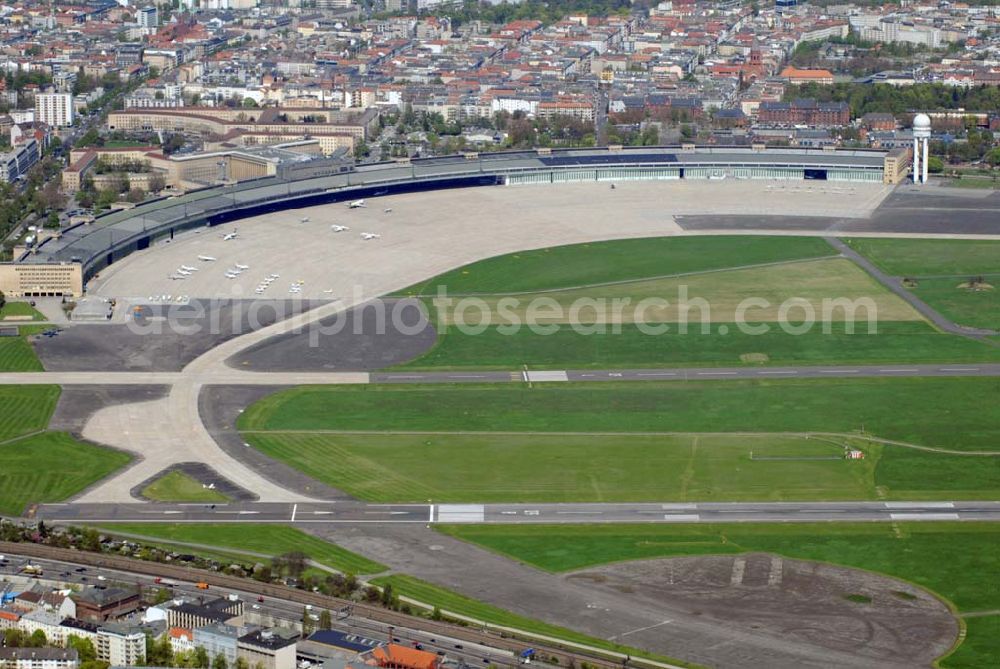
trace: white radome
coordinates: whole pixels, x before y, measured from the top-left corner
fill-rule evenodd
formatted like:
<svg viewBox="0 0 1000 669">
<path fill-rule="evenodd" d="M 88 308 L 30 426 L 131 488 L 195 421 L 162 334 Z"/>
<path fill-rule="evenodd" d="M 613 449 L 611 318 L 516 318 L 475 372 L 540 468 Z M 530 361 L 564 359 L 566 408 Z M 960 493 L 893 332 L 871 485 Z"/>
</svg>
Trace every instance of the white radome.
<svg viewBox="0 0 1000 669">
<path fill-rule="evenodd" d="M 922 113 L 915 115 L 913 122 L 913 129 L 922 129 L 931 130 L 931 119 L 927 114 Z"/>
</svg>

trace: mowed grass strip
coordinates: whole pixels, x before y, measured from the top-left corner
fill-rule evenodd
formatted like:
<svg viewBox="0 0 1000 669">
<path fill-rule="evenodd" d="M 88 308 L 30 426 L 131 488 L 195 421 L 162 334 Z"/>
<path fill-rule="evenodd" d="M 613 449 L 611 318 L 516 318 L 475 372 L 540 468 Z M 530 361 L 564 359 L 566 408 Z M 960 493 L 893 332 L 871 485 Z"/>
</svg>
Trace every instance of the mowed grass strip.
<svg viewBox="0 0 1000 669">
<path fill-rule="evenodd" d="M 250 406 L 239 419 L 238 428 L 245 431 L 345 430 L 349 431 L 594 432 L 807 432 L 864 433 L 887 439 L 945 449 L 1000 451 L 1000 378 L 895 378 L 750 380 L 581 384 L 574 383 L 482 386 L 463 385 L 391 386 L 306 386 L 276 393 Z"/>
<path fill-rule="evenodd" d="M 389 576 L 379 577 L 370 582 L 381 587 L 391 585 L 394 594 L 404 596 L 451 613 L 481 621 L 494 625 L 509 627 L 524 631 L 582 644 L 597 648 L 665 661 L 683 666 L 693 666 L 679 661 L 650 654 L 643 651 L 582 634 L 575 631 L 523 616 L 471 598 L 411 576 L 394 574 Z"/>
<path fill-rule="evenodd" d="M 245 435 L 250 443 L 264 453 L 356 497 L 373 502 L 537 502 L 740 501 L 922 499 L 994 499 L 1000 496 L 1000 456 L 968 456 L 939 454 L 854 439 L 777 434 L 611 435 L 393 433 L 387 434 L 281 433 L 266 432 Z M 844 447 L 856 447 L 867 454 L 864 460 L 846 460 Z M 941 476 L 927 477 L 928 470 Z"/>
<path fill-rule="evenodd" d="M 563 323 L 674 323 L 687 319 L 695 328 L 703 322 L 778 322 L 787 307 L 787 320 L 805 319 L 809 313 L 823 321 L 862 320 L 867 328 L 867 319 L 894 321 L 921 320 L 921 316 L 907 303 L 887 290 L 854 263 L 843 257 L 778 264 L 762 267 L 711 272 L 675 278 L 662 278 L 544 293 L 531 293 L 514 297 L 489 296 L 481 300 L 491 311 L 484 315 L 480 309 L 457 310 L 441 309 L 442 322 L 477 325 L 485 321 L 492 324 Z M 537 309 L 533 299 L 544 297 L 552 307 Z M 752 308 L 742 309 L 748 298 L 759 300 Z M 832 303 L 833 299 L 842 300 L 839 307 Z M 502 300 L 507 305 L 502 312 L 499 307 Z"/>
<path fill-rule="evenodd" d="M 1000 274 L 1000 241 L 980 240 L 918 239 L 900 238 L 858 238 L 843 240 L 885 272 L 891 275 L 905 277 L 962 276 Z"/>
<path fill-rule="evenodd" d="M 13 438 L 46 429 L 51 415 L 54 410 L 61 391 L 58 386 L 46 385 L 4 386 L 0 384 L 0 443 Z"/>
<path fill-rule="evenodd" d="M 0 372 L 20 372 L 43 371 L 43 367 L 31 345 L 27 340 L 27 336 L 34 334 L 45 327 L 36 325 L 30 326 L 18 325 L 19 336 L 0 337 Z"/>
<path fill-rule="evenodd" d="M 825 364 L 971 363 L 1000 361 L 1000 347 L 976 340 L 943 333 L 920 321 L 898 322 L 878 321 L 876 334 L 870 334 L 866 323 L 856 323 L 853 334 L 849 334 L 844 323 L 832 323 L 828 333 L 819 326 L 802 335 L 789 334 L 772 322 L 767 332 L 759 335 L 747 334 L 725 323 L 726 334 L 719 334 L 719 324 L 712 324 L 707 334 L 702 332 L 700 324 L 693 325 L 687 334 L 678 333 L 676 325 L 663 334 L 649 335 L 633 324 L 622 324 L 618 333 L 582 334 L 565 327 L 550 335 L 539 336 L 526 329 L 511 336 L 492 326 L 478 335 L 463 334 L 455 327 L 439 335 L 436 345 L 425 354 L 393 369 L 427 370 L 516 369 L 526 366 L 530 369 L 603 369 L 619 367 L 666 367 Z"/>
<path fill-rule="evenodd" d="M 0 513 L 20 515 L 28 504 L 62 501 L 80 492 L 128 463 L 132 459 L 125 453 L 77 441 L 71 435 L 61 432 L 43 432 L 0 444 Z"/>
<path fill-rule="evenodd" d="M 146 487 L 141 492 L 142 496 L 154 501 L 169 502 L 226 502 L 229 498 L 218 490 L 206 488 L 203 484 L 187 474 L 181 471 L 174 470 L 169 472 Z"/>
<path fill-rule="evenodd" d="M 7 301 L 0 310 L 0 322 L 9 319 L 15 319 L 20 320 L 25 318 L 38 321 L 45 320 L 44 316 L 27 302 Z"/>
<path fill-rule="evenodd" d="M 446 273 L 400 292 L 404 295 L 436 295 L 440 286 L 445 286 L 450 294 L 525 292 L 575 287 L 617 281 L 628 281 L 660 276 L 834 255 L 833 249 L 822 239 L 811 237 L 743 236 L 709 236 L 703 237 L 666 237 L 577 244 L 508 254 L 473 263 Z"/>
<path fill-rule="evenodd" d="M 757 552 L 775 553 L 794 559 L 813 560 L 863 569 L 899 578 L 926 588 L 951 601 L 961 612 L 994 611 L 1000 607 L 1000 523 L 961 523 L 769 524 L 629 525 L 436 525 L 434 529 L 546 570 L 568 571 L 625 560 Z M 955 652 L 937 663 L 950 669 L 966 669 L 993 666 L 1000 651 L 1000 617 L 966 618 L 967 636 Z"/>
<path fill-rule="evenodd" d="M 295 551 L 300 551 L 316 562 L 345 573 L 358 574 L 376 574 L 387 570 L 385 566 L 333 544 L 290 527 L 266 524 L 200 524 L 115 523 L 102 525 L 110 531 L 144 536 L 169 542 L 179 542 L 239 551 L 247 551 L 273 556 Z"/>
</svg>

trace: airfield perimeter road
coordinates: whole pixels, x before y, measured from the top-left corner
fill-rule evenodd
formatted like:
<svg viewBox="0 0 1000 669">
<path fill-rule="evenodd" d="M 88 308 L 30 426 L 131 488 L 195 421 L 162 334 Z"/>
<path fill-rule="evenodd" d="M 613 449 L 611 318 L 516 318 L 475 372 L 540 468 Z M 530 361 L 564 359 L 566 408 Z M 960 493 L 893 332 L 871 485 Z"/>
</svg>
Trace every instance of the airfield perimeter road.
<svg viewBox="0 0 1000 669">
<path fill-rule="evenodd" d="M 305 503 L 163 504 L 44 504 L 37 507 L 33 517 L 50 521 L 97 523 L 102 522 L 136 522 L 277 523 L 287 525 L 382 523 L 494 523 L 498 524 L 665 523 L 769 522 L 874 522 L 897 521 L 1000 521 L 1000 502 L 965 502 L 959 501 L 901 502 L 789 502 L 504 504 L 369 504 L 358 502 Z"/>
<path fill-rule="evenodd" d="M 33 385 L 48 384 L 68 386 L 93 385 L 170 385 L 183 379 L 204 385 L 249 386 L 284 386 L 322 384 L 353 385 L 377 383 L 395 384 L 456 383 L 562 382 L 621 381 L 764 379 L 788 378 L 943 377 L 1000 377 L 1000 363 L 945 363 L 941 364 L 893 364 L 854 366 L 821 365 L 785 367 L 758 367 L 660 368 L 598 370 L 543 370 L 444 372 L 281 372 L 265 373 L 230 370 L 213 371 L 202 376 L 176 372 L 34 372 L 0 373 L 0 385 Z"/>
</svg>

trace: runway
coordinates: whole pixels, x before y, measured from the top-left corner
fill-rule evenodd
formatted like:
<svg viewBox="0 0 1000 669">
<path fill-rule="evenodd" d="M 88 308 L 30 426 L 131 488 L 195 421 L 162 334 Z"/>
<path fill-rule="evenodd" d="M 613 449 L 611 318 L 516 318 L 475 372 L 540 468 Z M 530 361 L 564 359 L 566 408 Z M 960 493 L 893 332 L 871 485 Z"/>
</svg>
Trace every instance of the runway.
<svg viewBox="0 0 1000 669">
<path fill-rule="evenodd" d="M 233 370 L 215 370 L 202 374 L 171 372 L 24 372 L 0 373 L 0 385 L 32 385 L 47 384 L 76 386 L 83 385 L 171 385 L 183 379 L 200 385 L 253 386 L 276 386 L 342 384 L 503 383 L 622 381 L 761 379 L 797 378 L 934 377 L 1000 377 L 1000 363 L 939 363 L 941 364 L 825 365 L 777 367 L 758 366 L 754 367 L 647 368 L 633 369 L 579 370 L 526 370 L 447 372 L 280 372 L 268 373 Z"/>
<path fill-rule="evenodd" d="M 97 504 L 44 504 L 37 507 L 33 518 L 49 521 L 93 524 L 119 522 L 200 523 L 267 523 L 291 525 L 358 523 L 388 524 L 412 523 L 565 524 L 652 523 L 754 523 L 826 522 L 961 521 L 1000 521 L 1000 501 L 868 501 L 852 502 L 594 503 L 559 504 L 369 504 L 358 502 L 296 503 L 251 502 L 234 504 Z"/>
</svg>

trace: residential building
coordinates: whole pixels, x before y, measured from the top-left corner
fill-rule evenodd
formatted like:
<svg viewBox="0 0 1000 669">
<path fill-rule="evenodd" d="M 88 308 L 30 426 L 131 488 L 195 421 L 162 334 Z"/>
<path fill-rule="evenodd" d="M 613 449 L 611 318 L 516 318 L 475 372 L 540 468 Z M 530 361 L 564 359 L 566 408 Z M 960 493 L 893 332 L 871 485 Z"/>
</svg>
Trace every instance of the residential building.
<svg viewBox="0 0 1000 669">
<path fill-rule="evenodd" d="M 154 6 L 148 6 L 138 10 L 136 17 L 138 23 L 141 28 L 150 29 L 155 29 L 158 25 L 158 9 Z"/>
<path fill-rule="evenodd" d="M 67 127 L 72 125 L 74 121 L 74 114 L 73 97 L 71 93 L 58 93 L 51 92 L 35 94 L 35 119 L 53 127 Z"/>
<path fill-rule="evenodd" d="M 52 648 L 0 648 L 0 669 L 77 669 L 79 665 L 78 652 L 74 649 Z"/>
<path fill-rule="evenodd" d="M 146 654 L 146 635 L 141 628 L 112 624 L 102 626 L 97 633 L 96 651 L 98 659 L 109 663 L 113 666 L 134 666 L 141 665 L 145 662 Z"/>
<path fill-rule="evenodd" d="M 249 632 L 247 628 L 219 623 L 196 627 L 193 632 L 193 643 L 195 647 L 203 647 L 208 654 L 209 658 L 214 658 L 219 655 L 223 656 L 229 666 L 233 666 L 238 656 L 238 640 L 240 636 Z"/>
</svg>

